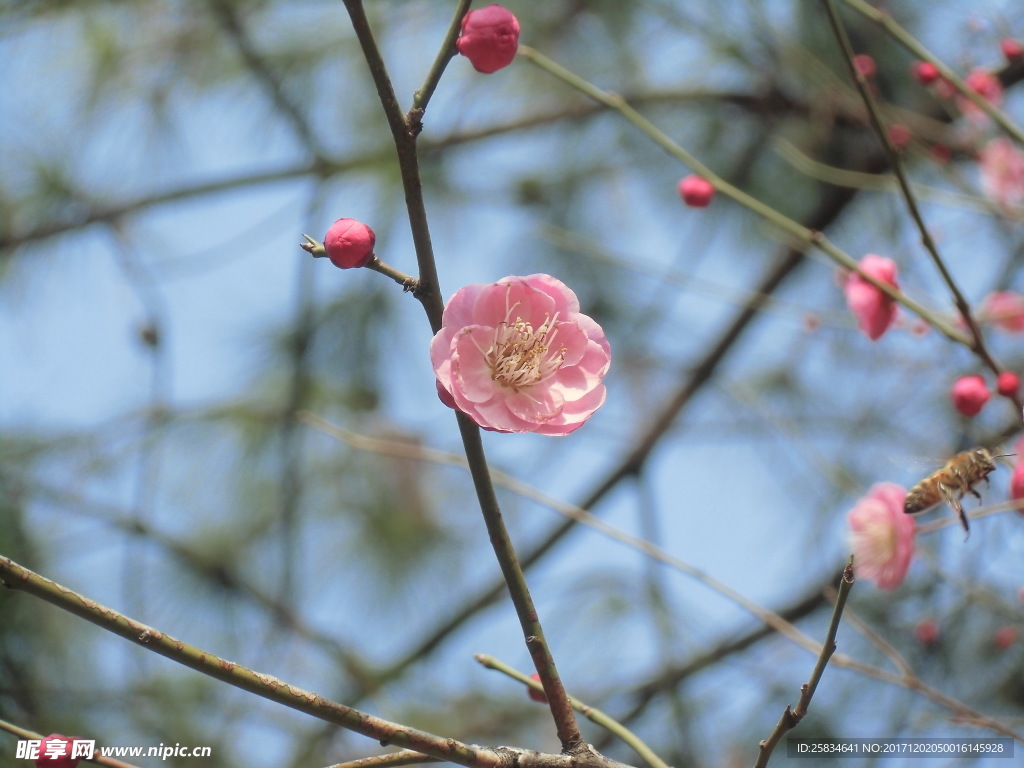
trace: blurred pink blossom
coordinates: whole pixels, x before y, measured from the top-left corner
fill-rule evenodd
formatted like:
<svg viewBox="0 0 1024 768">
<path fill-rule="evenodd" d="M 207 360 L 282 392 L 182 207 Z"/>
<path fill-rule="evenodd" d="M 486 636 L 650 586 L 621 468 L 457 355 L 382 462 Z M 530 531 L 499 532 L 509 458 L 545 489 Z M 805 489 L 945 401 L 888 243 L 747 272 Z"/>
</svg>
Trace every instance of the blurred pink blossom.
<svg viewBox="0 0 1024 768">
<path fill-rule="evenodd" d="M 990 398 L 990 393 L 983 377 L 979 375 L 972 375 L 959 378 L 952 386 L 950 394 L 954 407 L 962 414 L 969 417 L 974 417 L 981 411 Z"/>
<path fill-rule="evenodd" d="M 895 301 L 855 272 L 851 272 L 847 277 L 844 289 L 847 304 L 857 319 L 860 329 L 873 341 L 881 337 L 892 323 L 897 313 L 897 306 Z M 898 289 L 896 278 L 897 269 L 895 263 L 888 258 L 869 254 L 863 258 L 859 264 L 861 270 L 879 281 Z"/>
<path fill-rule="evenodd" d="M 854 565 L 857 573 L 860 577 L 874 580 L 880 589 L 896 589 L 906 576 L 914 550 L 915 519 L 904 512 L 905 489 L 893 483 L 880 483 L 873 486 L 865 497 L 861 498 L 847 516 L 850 529 L 849 540 L 854 553 Z"/>
<path fill-rule="evenodd" d="M 990 71 L 983 68 L 974 68 L 964 80 L 966 85 L 972 90 L 994 106 L 999 106 L 1003 99 L 1003 88 L 997 76 Z M 962 95 L 958 95 L 957 102 L 960 109 L 967 116 L 977 120 L 988 119 L 986 114 L 974 102 Z"/>
<path fill-rule="evenodd" d="M 599 324 L 581 312 L 576 295 L 559 280 L 543 273 L 523 277 L 509 276 L 495 283 L 467 285 L 456 292 L 443 310 L 442 327 L 431 342 L 430 353 L 442 401 L 466 414 L 482 428 L 502 432 L 529 432 L 557 436 L 566 435 L 583 425 L 605 400 L 606 392 L 602 381 L 610 366 L 610 347 Z"/>
<path fill-rule="evenodd" d="M 1024 295 L 1008 291 L 990 293 L 983 301 L 981 312 L 984 319 L 1009 332 L 1024 332 Z"/>
<path fill-rule="evenodd" d="M 981 176 L 981 187 L 986 196 L 1004 209 L 1014 209 L 1024 205 L 1024 152 L 1014 145 L 1010 139 L 1001 137 L 990 140 L 979 154 L 979 168 Z"/>
</svg>

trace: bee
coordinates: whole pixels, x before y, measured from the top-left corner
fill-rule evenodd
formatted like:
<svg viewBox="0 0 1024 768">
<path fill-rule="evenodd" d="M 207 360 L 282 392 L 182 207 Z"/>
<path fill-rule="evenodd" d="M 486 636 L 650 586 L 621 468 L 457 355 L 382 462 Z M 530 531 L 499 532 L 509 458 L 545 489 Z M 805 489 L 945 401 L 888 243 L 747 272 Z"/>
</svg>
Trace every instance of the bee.
<svg viewBox="0 0 1024 768">
<path fill-rule="evenodd" d="M 969 526 L 968 519 L 962 508 L 961 500 L 968 492 L 980 500 L 982 496 L 972 487 L 983 480 L 988 484 L 988 477 L 996 468 L 995 459 L 1003 456 L 993 456 L 987 448 L 976 448 L 955 455 L 938 471 L 917 483 L 908 493 L 904 502 L 904 511 L 908 514 L 917 514 L 928 510 L 944 501 L 956 512 L 964 529 L 965 534 L 969 536 Z"/>
</svg>

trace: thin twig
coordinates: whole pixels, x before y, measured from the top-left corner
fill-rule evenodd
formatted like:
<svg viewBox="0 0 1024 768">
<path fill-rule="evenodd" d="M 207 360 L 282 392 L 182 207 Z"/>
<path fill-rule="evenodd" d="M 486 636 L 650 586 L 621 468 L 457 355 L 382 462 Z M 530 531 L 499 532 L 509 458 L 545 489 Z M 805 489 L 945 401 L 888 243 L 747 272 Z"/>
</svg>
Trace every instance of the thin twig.
<svg viewBox="0 0 1024 768">
<path fill-rule="evenodd" d="M 754 768 L 765 768 L 772 752 L 785 733 L 795 727 L 806 714 L 814 693 L 828 663 L 836 648 L 835 639 L 847 598 L 855 580 L 852 555 L 843 573 L 833 614 L 825 641 L 809 681 L 801 687 L 801 695 L 795 710 L 787 706 L 783 715 L 772 734 L 759 744 L 759 754 Z"/>
<path fill-rule="evenodd" d="M 324 721 L 330 722 L 378 741 L 383 745 L 394 745 L 471 768 L 497 768 L 514 763 L 539 768 L 628 768 L 585 747 L 573 755 L 540 753 L 504 747 L 490 748 L 471 745 L 385 720 L 330 700 L 320 695 L 297 687 L 270 675 L 255 671 L 186 643 L 96 602 L 89 598 L 32 571 L 4 556 L 0 556 L 0 584 L 35 596 L 140 646 L 213 678 Z"/>
<path fill-rule="evenodd" d="M 384 720 L 329 700 L 319 695 L 293 686 L 270 675 L 257 672 L 188 644 L 100 604 L 20 565 L 0 555 L 0 582 L 10 588 L 24 591 L 91 622 L 140 646 L 214 678 L 312 716 L 341 726 L 382 742 L 412 749 L 462 765 L 497 768 L 501 758 L 492 752 Z"/>
<path fill-rule="evenodd" d="M 670 768 L 642 739 L 619 722 L 600 710 L 585 703 L 570 695 L 569 699 L 574 709 L 584 715 L 591 721 L 613 734 L 635 751 L 651 768 Z M 500 672 L 539 692 L 543 692 L 543 688 L 538 681 L 534 680 L 491 656 L 484 654 L 475 654 L 474 657 L 483 667 Z"/>
<path fill-rule="evenodd" d="M 453 18 L 447 31 L 435 60 L 430 69 L 423 85 L 414 93 L 413 104 L 406 116 L 407 122 L 418 135 L 421 125 L 422 116 L 433 93 L 448 63 L 456 53 L 455 41 L 461 29 L 461 23 L 473 0 L 459 0 Z"/>
<path fill-rule="evenodd" d="M 823 0 L 830 24 L 841 50 L 849 72 L 866 107 L 874 130 L 888 157 L 909 213 L 919 232 L 921 243 L 932 259 L 953 297 L 955 306 L 960 313 L 972 336 L 971 349 L 997 375 L 1003 370 L 988 350 L 979 327 L 972 314 L 969 304 L 950 273 L 923 218 L 904 168 L 902 158 L 895 148 L 882 121 L 878 106 L 865 77 L 858 69 L 854 61 L 856 54 L 840 18 L 834 0 Z M 1015 399 L 1017 407 L 1021 407 L 1020 399 Z"/>
<path fill-rule="evenodd" d="M 619 95 L 602 90 L 528 46 L 521 45 L 518 52 L 536 65 L 569 85 L 621 114 L 661 147 L 708 181 L 720 192 L 773 224 L 807 248 L 814 248 L 824 253 L 843 268 L 856 273 L 883 293 L 919 316 L 951 340 L 973 349 L 972 341 L 938 314 L 911 299 L 898 289 L 862 271 L 857 261 L 829 240 L 819 231 L 811 230 L 728 182 L 679 145 L 631 106 Z"/>
<path fill-rule="evenodd" d="M 353 760 L 328 766 L 328 768 L 398 768 L 402 766 L 442 762 L 438 759 L 426 756 L 418 752 L 406 750 Z"/>
<path fill-rule="evenodd" d="M 888 14 L 875 8 L 863 0 L 843 0 L 847 5 L 884 28 L 893 38 L 918 58 L 934 65 L 942 77 L 953 85 L 963 96 L 971 101 L 994 120 L 1005 131 L 1019 143 L 1024 144 L 1024 132 L 1008 115 L 972 89 L 957 74 L 929 51 L 914 37 L 893 20 Z"/>
</svg>

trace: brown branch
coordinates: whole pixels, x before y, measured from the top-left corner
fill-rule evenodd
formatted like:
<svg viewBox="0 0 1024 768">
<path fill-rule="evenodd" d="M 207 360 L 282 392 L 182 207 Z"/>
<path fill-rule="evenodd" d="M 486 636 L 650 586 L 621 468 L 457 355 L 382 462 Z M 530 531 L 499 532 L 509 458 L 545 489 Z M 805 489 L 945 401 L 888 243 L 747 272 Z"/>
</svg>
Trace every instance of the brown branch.
<svg viewBox="0 0 1024 768">
<path fill-rule="evenodd" d="M 801 696 L 795 709 L 791 709 L 788 705 L 775 729 L 768 739 L 760 743 L 758 759 L 755 763 L 755 768 L 765 768 L 774 749 L 785 733 L 794 728 L 806 714 L 814 693 L 828 663 L 836 648 L 835 639 L 847 598 L 855 580 L 853 566 L 853 556 L 850 560 L 843 572 L 833 614 L 825 641 L 809 681 L 801 687 Z"/>
<path fill-rule="evenodd" d="M 379 718 L 330 700 L 318 694 L 299 688 L 267 674 L 255 671 L 191 645 L 102 605 L 22 566 L 4 556 L 0 556 L 0 584 L 33 595 L 140 646 L 213 678 L 324 721 L 330 722 L 379 741 L 383 745 L 394 745 L 471 768 L 499 768 L 511 764 L 541 768 L 629 768 L 622 764 L 602 757 L 591 748 L 580 749 L 575 755 L 557 755 L 503 747 L 489 748 L 470 745 Z"/>
</svg>

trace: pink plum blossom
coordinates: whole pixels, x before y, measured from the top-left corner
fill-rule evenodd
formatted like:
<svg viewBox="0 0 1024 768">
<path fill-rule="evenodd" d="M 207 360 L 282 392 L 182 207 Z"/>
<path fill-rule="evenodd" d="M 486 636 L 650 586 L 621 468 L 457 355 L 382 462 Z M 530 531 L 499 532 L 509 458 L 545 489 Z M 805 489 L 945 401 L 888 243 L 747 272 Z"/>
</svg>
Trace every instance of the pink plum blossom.
<svg viewBox="0 0 1024 768">
<path fill-rule="evenodd" d="M 959 378 L 954 384 L 951 390 L 951 397 L 954 407 L 962 414 L 969 417 L 974 417 L 979 413 L 990 398 L 990 393 L 983 377 L 979 375 L 971 375 Z"/>
<path fill-rule="evenodd" d="M 482 73 L 491 74 L 509 65 L 514 59 L 517 52 L 520 27 L 518 20 L 512 12 L 496 3 L 483 8 L 471 11 L 464 16 L 461 23 L 461 34 L 455 44 L 459 53 L 467 58 L 476 70 Z"/>
<path fill-rule="evenodd" d="M 523 277 L 511 276 L 490 284 L 472 284 L 459 289 L 445 306 L 441 328 L 431 342 L 430 353 L 442 401 L 467 415 L 482 428 L 502 432 L 531 432 L 555 436 L 567 435 L 584 424 L 605 401 L 604 377 L 610 366 L 610 348 L 602 328 L 590 317 L 581 313 L 577 296 L 559 280 L 543 273 Z"/>
<path fill-rule="evenodd" d="M 865 497 L 861 498 L 847 516 L 850 529 L 849 540 L 854 553 L 854 567 L 859 576 L 875 581 L 878 587 L 884 589 L 896 589 L 905 578 L 914 550 L 915 520 L 904 512 L 905 489 L 893 483 L 880 483 L 873 486 Z"/>
<path fill-rule="evenodd" d="M 981 308 L 983 317 L 1003 330 L 1013 333 L 1024 332 L 1024 295 L 1006 291 L 989 294 L 984 300 Z"/>
<path fill-rule="evenodd" d="M 881 337 L 895 319 L 897 312 L 897 306 L 895 301 L 862 277 L 859 273 L 852 272 L 847 276 L 844 288 L 847 304 L 857 319 L 860 329 L 873 341 Z M 895 263 L 888 258 L 869 254 L 863 258 L 859 264 L 860 269 L 877 280 L 898 289 L 896 275 L 897 271 Z"/>
<path fill-rule="evenodd" d="M 990 140 L 979 154 L 979 166 L 982 190 L 987 197 L 1006 210 L 1018 208 L 1024 205 L 1024 152 L 1009 139 L 1001 137 Z"/>
</svg>

